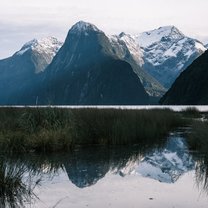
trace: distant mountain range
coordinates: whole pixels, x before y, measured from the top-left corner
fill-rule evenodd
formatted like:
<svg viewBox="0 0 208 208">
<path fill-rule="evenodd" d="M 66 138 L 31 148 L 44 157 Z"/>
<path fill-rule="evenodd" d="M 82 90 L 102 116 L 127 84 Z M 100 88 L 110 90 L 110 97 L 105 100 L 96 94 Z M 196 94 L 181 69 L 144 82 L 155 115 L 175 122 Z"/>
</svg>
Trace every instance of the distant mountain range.
<svg viewBox="0 0 208 208">
<path fill-rule="evenodd" d="M 32 105 L 36 104 L 77 105 L 108 105 L 121 104 L 128 105 L 156 103 L 165 93 L 181 72 L 197 58 L 206 51 L 205 46 L 197 40 L 184 36 L 178 29 L 173 26 L 163 27 L 137 35 L 131 35 L 123 33 L 118 35 L 108 36 L 94 25 L 86 22 L 80 21 L 73 26 L 69 31 L 64 44 L 56 39 L 51 37 L 40 40 L 34 40 L 27 43 L 17 52 L 12 56 L 6 59 L 0 61 L 0 104 L 28 104 Z"/>
<path fill-rule="evenodd" d="M 161 100 L 161 104 L 165 104 L 170 105 L 174 104 L 181 105 L 203 105 L 208 104 L 208 81 L 207 83 L 208 77 L 208 51 L 205 52 L 205 53 L 196 60 L 183 72 L 181 74 L 170 89 Z"/>
</svg>

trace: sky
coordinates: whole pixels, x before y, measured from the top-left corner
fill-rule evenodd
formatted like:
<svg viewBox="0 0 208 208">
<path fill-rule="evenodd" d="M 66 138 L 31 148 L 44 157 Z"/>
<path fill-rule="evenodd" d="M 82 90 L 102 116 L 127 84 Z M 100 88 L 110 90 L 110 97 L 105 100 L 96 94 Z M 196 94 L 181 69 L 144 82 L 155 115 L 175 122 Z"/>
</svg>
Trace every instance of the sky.
<svg viewBox="0 0 208 208">
<path fill-rule="evenodd" d="M 0 59 L 2 59 L 10 56 L 20 49 L 23 44 L 35 38 L 40 38 L 48 36 L 53 36 L 63 41 L 72 25 L 81 20 L 95 24 L 100 29 L 109 34 L 117 34 L 123 31 L 132 34 L 137 34 L 144 31 L 155 29 L 161 26 L 174 25 L 181 30 L 184 34 L 194 38 L 196 38 L 205 43 L 208 43 L 208 23 L 207 25 L 208 15 L 207 9 L 208 7 L 208 0 L 0 0 Z"/>
</svg>

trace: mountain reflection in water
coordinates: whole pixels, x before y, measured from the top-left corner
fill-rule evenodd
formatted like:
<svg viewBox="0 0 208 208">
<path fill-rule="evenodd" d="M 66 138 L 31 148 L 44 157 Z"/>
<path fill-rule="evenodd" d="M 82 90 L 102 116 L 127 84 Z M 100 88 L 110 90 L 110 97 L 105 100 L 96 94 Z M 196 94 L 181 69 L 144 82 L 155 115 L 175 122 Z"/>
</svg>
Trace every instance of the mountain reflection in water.
<svg viewBox="0 0 208 208">
<path fill-rule="evenodd" d="M 188 150 L 185 139 L 178 132 L 170 135 L 166 141 L 154 142 L 144 141 L 140 144 L 135 146 L 105 147 L 96 146 L 92 147 L 78 148 L 71 153 L 56 154 L 50 155 L 38 155 L 34 154 L 26 155 L 2 155 L 0 158 L 0 207 L 23 207 L 38 200 L 38 196 L 34 195 L 34 189 L 38 186 L 42 186 L 43 181 L 51 180 L 56 177 L 61 173 L 66 172 L 69 179 L 76 187 L 81 188 L 89 187 L 94 185 L 108 174 L 119 175 L 123 177 L 130 175 L 137 175 L 146 177 L 166 183 L 175 183 L 182 175 L 191 170 L 195 170 L 196 182 L 199 188 L 206 191 L 208 188 L 207 182 L 208 174 L 207 168 L 208 164 L 207 156 L 196 154 L 191 155 Z"/>
</svg>

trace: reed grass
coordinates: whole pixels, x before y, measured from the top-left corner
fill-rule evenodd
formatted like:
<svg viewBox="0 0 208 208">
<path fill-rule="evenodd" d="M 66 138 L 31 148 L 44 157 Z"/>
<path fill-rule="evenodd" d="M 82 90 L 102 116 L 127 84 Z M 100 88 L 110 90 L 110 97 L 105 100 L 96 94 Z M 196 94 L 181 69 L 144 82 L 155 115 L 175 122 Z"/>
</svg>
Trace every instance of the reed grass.
<svg viewBox="0 0 208 208">
<path fill-rule="evenodd" d="M 190 149 L 198 151 L 202 153 L 207 153 L 208 155 L 208 122 L 206 121 L 194 121 L 192 124 L 192 132 L 188 135 L 188 139 L 187 139 Z"/>
<path fill-rule="evenodd" d="M 183 119 L 179 114 L 168 109 L 158 110 L 159 109 L 147 110 L 132 110 L 110 109 L 96 109 L 92 108 L 84 109 L 72 109 L 50 108 L 0 108 L 0 152 L 29 152 L 33 151 L 42 152 L 70 151 L 75 145 L 123 145 L 138 144 L 145 140 L 153 140 L 162 139 L 171 129 L 187 125 L 187 120 Z"/>
<path fill-rule="evenodd" d="M 189 107 L 184 109 L 181 111 L 181 112 L 183 116 L 191 118 L 201 118 L 202 115 L 200 111 L 195 107 Z"/>
</svg>

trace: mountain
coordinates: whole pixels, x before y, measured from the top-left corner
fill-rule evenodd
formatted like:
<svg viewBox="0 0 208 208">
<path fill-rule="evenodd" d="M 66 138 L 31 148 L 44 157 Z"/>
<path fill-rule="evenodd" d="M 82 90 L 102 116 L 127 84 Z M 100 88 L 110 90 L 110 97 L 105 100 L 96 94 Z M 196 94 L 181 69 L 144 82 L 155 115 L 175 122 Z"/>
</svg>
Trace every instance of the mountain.
<svg viewBox="0 0 208 208">
<path fill-rule="evenodd" d="M 50 103 L 60 105 L 70 104 L 77 105 L 84 105 L 119 104 L 147 104 L 149 101 L 149 97 L 141 83 L 139 78 L 134 72 L 130 64 L 125 61 L 119 59 L 119 58 L 114 51 L 110 41 L 103 31 L 100 30 L 92 24 L 81 21 L 73 26 L 69 31 L 67 36 L 65 42 L 51 63 L 42 75 L 42 83 L 37 91 L 37 96 L 40 104 L 46 104 Z M 31 102 L 31 99 L 26 102 Z"/>
<path fill-rule="evenodd" d="M 130 63 L 134 71 L 140 79 L 146 91 L 150 96 L 155 97 L 161 97 L 167 90 L 154 78 L 142 68 L 143 63 L 144 65 L 143 57 L 143 53 L 141 49 L 132 36 L 124 33 L 122 32 L 121 34 L 117 36 L 118 35 L 109 36 L 111 43 L 116 54 L 120 59 Z"/>
<path fill-rule="evenodd" d="M 208 50 L 208 44 L 207 44 L 205 46 Z"/>
<path fill-rule="evenodd" d="M 11 57 L 0 61 L 0 104 L 51 104 L 98 105 L 107 104 L 105 105 L 126 104 L 130 105 L 137 104 L 149 104 L 156 103 L 165 93 L 181 72 L 206 50 L 202 43 L 194 39 L 184 36 L 175 26 L 169 26 L 163 27 L 137 35 L 130 35 L 123 33 L 118 35 L 108 36 L 94 25 L 86 22 L 80 21 L 70 29 L 64 44 L 51 37 L 40 40 L 33 40 L 27 43 L 17 52 Z"/>
<path fill-rule="evenodd" d="M 164 26 L 166 27 L 161 27 L 155 30 L 148 31 L 135 36 L 134 37 L 135 40 L 140 47 L 143 54 L 143 63 L 144 61 L 143 67 L 146 71 L 160 82 L 164 87 L 169 88 L 182 71 L 186 69 L 194 60 L 206 51 L 205 47 L 202 43 L 195 39 L 190 38 L 186 36 L 175 27 L 173 26 Z"/>
<path fill-rule="evenodd" d="M 38 40 L 35 39 L 27 43 L 17 52 L 12 56 L 6 59 L 0 60 L 0 93 L 1 91 L 0 100 L 0 104 L 8 104 L 13 97 L 15 97 L 16 93 L 21 93 L 22 89 L 28 86 L 28 84 L 32 84 L 40 72 L 43 72 L 45 69 L 51 62 L 53 58 L 63 43 L 59 41 L 55 38 L 51 37 L 48 37 Z"/>
<path fill-rule="evenodd" d="M 208 76 L 208 51 L 207 51 L 196 60 L 182 73 L 181 74 L 174 83 L 170 90 L 167 92 L 161 100 L 161 104 L 165 104 L 190 105 L 201 105 L 208 104 L 208 82 L 207 84 Z"/>
</svg>

